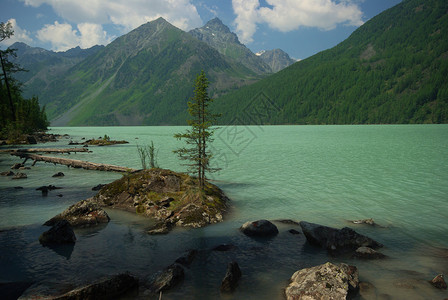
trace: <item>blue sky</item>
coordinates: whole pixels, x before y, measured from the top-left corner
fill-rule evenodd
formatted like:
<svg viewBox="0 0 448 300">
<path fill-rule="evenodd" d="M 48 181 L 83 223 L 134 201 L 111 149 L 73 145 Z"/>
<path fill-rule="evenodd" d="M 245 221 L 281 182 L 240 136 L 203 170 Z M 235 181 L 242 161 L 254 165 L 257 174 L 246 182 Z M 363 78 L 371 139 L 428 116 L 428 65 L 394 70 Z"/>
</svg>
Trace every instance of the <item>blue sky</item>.
<svg viewBox="0 0 448 300">
<path fill-rule="evenodd" d="M 209 20 L 218 16 L 231 30 L 237 34 L 241 42 L 255 52 L 277 48 L 282 49 L 295 59 L 303 59 L 321 51 L 333 47 L 345 39 L 362 24 L 381 12 L 401 2 L 401 0 L 0 0 L 0 22 L 12 22 L 16 35 L 11 39 L 2 43 L 2 48 L 21 40 L 29 45 L 56 51 L 63 51 L 78 46 L 85 48 L 98 44 L 106 45 L 114 39 L 147 22 L 162 16 L 175 26 L 187 30 L 202 26 Z"/>
</svg>

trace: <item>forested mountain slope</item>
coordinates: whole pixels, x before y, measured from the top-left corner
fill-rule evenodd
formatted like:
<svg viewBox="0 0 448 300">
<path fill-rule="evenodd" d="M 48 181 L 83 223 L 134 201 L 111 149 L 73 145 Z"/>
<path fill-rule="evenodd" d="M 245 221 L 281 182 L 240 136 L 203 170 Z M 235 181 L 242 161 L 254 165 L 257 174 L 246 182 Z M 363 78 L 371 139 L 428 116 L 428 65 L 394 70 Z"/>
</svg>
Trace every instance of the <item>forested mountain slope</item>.
<svg viewBox="0 0 448 300">
<path fill-rule="evenodd" d="M 216 50 L 160 18 L 137 28 L 129 33 L 118 38 L 101 50 L 83 60 L 71 68 L 62 76 L 51 82 L 49 88 L 45 89 L 39 96 L 41 103 L 46 105 L 47 111 L 53 126 L 70 125 L 151 125 L 184 124 L 187 117 L 187 103 L 193 91 L 194 78 L 204 69 L 211 83 L 210 92 L 214 97 L 261 79 L 260 75 L 231 59 L 222 55 Z"/>
<path fill-rule="evenodd" d="M 324 51 L 291 66 L 252 85 L 222 97 L 215 101 L 215 110 L 223 112 L 222 123 L 269 124 L 356 124 L 401 123 L 448 123 L 448 2 L 444 0 L 404 0 L 403 2 L 373 18 L 356 30 L 348 39 L 331 49 Z M 259 118 L 254 118 L 250 112 L 256 105 Z M 259 110 L 266 109 L 264 113 Z"/>
</svg>

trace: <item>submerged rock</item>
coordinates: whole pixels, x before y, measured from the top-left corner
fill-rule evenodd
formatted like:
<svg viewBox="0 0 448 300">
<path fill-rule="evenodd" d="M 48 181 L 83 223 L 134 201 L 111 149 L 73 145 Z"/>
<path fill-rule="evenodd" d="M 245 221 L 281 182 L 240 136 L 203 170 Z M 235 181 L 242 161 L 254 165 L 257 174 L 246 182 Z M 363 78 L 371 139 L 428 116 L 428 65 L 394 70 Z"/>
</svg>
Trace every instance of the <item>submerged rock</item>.
<svg viewBox="0 0 448 300">
<path fill-rule="evenodd" d="M 376 224 L 372 218 L 367 218 L 369 219 L 354 220 L 350 221 L 351 223 L 356 224 L 365 224 L 373 226 L 377 225 Z"/>
<path fill-rule="evenodd" d="M 278 230 L 276 226 L 274 224 L 267 220 L 257 220 L 259 221 L 247 222 L 240 227 L 240 231 L 249 236 L 266 237 L 271 237 L 277 235 L 279 231 Z"/>
<path fill-rule="evenodd" d="M 286 299 L 290 300 L 301 299 L 345 299 L 352 296 L 358 292 L 359 286 L 358 272 L 356 267 L 343 264 L 336 265 L 329 262 L 325 263 L 326 264 L 300 270 L 294 273 L 291 278 L 291 282 L 285 290 Z"/>
<path fill-rule="evenodd" d="M 44 225 L 50 226 L 61 220 L 68 221 L 70 225 L 75 227 L 82 226 L 89 226 L 96 225 L 102 223 L 108 223 L 110 219 L 106 212 L 96 203 L 90 199 L 88 200 L 83 200 L 71 206 L 62 213 L 57 215 L 51 219 L 44 223 Z"/>
<path fill-rule="evenodd" d="M 51 177 L 62 177 L 66 175 L 62 172 L 59 172 L 55 174 Z"/>
<path fill-rule="evenodd" d="M 106 185 L 104 184 L 100 184 L 96 185 L 96 186 L 92 188 L 92 191 L 97 191 L 102 190 L 100 189 Z"/>
<path fill-rule="evenodd" d="M 430 282 L 433 286 L 439 289 L 447 289 L 447 285 L 444 279 L 444 275 L 442 274 L 440 274 L 430 281 Z"/>
<path fill-rule="evenodd" d="M 153 235 L 166 234 L 168 233 L 172 230 L 173 226 L 174 225 L 168 222 L 158 222 L 160 223 L 156 223 L 152 228 L 147 231 L 148 234 Z"/>
<path fill-rule="evenodd" d="M 347 227 L 340 229 L 338 229 L 308 222 L 303 221 L 299 223 L 303 232 L 309 243 L 325 248 L 330 251 L 336 253 L 340 253 L 353 251 L 361 247 L 368 247 L 374 249 L 384 246 L 381 244 L 366 236 L 359 234 L 352 229 Z"/>
<path fill-rule="evenodd" d="M 197 255 L 198 254 L 198 250 L 192 249 L 194 250 L 191 250 L 185 255 L 176 259 L 175 263 L 178 263 L 184 266 L 190 266 L 193 261 Z"/>
<path fill-rule="evenodd" d="M 39 240 L 42 245 L 57 244 L 76 243 L 76 237 L 68 221 L 62 220 L 54 224 L 51 229 L 41 234 Z"/>
<path fill-rule="evenodd" d="M 371 248 L 367 247 L 358 247 L 360 248 L 356 249 L 354 256 L 358 258 L 367 259 L 379 259 L 386 258 L 386 255 L 383 254 Z"/>
<path fill-rule="evenodd" d="M 242 275 L 241 271 L 237 262 L 233 261 L 228 264 L 227 270 L 224 278 L 222 281 L 221 286 L 220 288 L 221 292 L 233 292 L 237 286 L 238 282 Z"/>
<path fill-rule="evenodd" d="M 154 279 L 150 285 L 151 292 L 157 293 L 168 290 L 179 284 L 183 280 L 185 275 L 183 267 L 176 263 L 171 265 L 164 270 Z"/>
</svg>

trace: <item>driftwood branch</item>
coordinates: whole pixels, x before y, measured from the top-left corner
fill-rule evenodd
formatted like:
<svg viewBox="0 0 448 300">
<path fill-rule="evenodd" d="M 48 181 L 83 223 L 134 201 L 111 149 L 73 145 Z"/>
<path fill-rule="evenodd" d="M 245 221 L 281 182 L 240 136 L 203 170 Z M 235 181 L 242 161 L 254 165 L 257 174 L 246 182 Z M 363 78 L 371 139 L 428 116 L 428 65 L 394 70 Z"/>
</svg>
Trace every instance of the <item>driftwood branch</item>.
<svg viewBox="0 0 448 300">
<path fill-rule="evenodd" d="M 71 154 L 69 153 L 86 152 L 92 152 L 88 150 L 90 149 L 84 148 L 68 148 L 64 149 L 52 148 L 30 148 L 28 149 L 23 148 L 19 149 L 1 149 L 0 152 L 19 153 L 36 153 L 40 152 L 45 153 L 66 153 Z"/>
<path fill-rule="evenodd" d="M 50 163 L 65 165 L 69 167 L 77 168 L 81 168 L 91 170 L 107 171 L 120 172 L 130 172 L 137 171 L 134 169 L 112 165 L 106 164 L 96 163 L 78 160 L 62 158 L 43 156 L 41 155 L 22 152 L 11 152 L 10 154 L 21 158 L 34 160 L 33 165 L 38 161 L 42 161 Z"/>
</svg>

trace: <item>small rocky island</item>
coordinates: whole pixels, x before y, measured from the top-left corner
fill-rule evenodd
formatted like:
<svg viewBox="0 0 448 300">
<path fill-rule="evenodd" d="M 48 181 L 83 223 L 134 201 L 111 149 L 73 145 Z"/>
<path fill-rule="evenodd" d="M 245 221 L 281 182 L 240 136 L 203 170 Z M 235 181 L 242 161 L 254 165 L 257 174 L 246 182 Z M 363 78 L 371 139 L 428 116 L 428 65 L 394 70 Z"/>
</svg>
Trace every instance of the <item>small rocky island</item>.
<svg viewBox="0 0 448 300">
<path fill-rule="evenodd" d="M 98 211 L 101 207 L 114 208 L 136 213 L 157 220 L 157 225 L 147 233 L 153 234 L 166 233 L 176 226 L 191 227 L 196 228 L 223 221 L 223 214 L 227 211 L 229 199 L 224 195 L 223 191 L 211 183 L 207 182 L 203 192 L 198 190 L 195 178 L 185 174 L 165 169 L 149 169 L 132 172 L 113 182 L 102 187 L 95 197 L 81 201 L 46 223 L 46 225 L 52 225 L 52 221 L 67 220 L 74 226 L 83 224 L 92 225 L 102 222 L 107 222 L 108 218 L 104 217 L 100 220 L 96 217 L 103 214 Z"/>
</svg>

